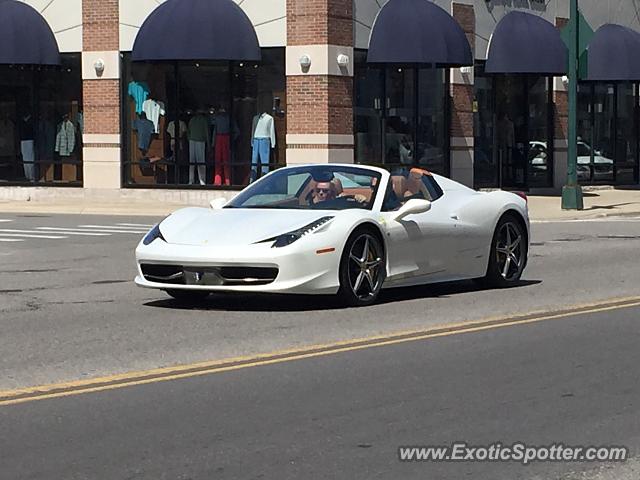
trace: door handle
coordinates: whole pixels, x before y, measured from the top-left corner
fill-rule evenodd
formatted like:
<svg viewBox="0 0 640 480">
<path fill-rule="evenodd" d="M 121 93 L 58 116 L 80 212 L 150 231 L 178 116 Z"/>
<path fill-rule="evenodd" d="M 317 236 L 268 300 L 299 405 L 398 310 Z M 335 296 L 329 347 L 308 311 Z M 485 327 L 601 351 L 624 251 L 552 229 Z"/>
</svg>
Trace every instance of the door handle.
<svg viewBox="0 0 640 480">
<path fill-rule="evenodd" d="M 459 218 L 457 214 L 452 214 L 451 213 L 450 218 L 455 220 L 459 220 Z"/>
</svg>

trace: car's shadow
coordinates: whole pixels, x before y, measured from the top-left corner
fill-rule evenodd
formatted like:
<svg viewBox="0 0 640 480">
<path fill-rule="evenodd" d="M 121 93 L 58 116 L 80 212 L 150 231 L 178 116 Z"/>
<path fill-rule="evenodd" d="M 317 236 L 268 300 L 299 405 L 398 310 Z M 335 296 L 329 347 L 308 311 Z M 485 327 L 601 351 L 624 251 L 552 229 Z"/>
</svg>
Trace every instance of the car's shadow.
<svg viewBox="0 0 640 480">
<path fill-rule="evenodd" d="M 169 298 L 149 301 L 143 305 L 156 308 L 210 311 L 267 312 L 300 312 L 322 310 L 334 310 L 343 309 L 334 296 L 322 295 L 249 294 L 232 292 L 221 294 L 214 293 L 205 300 L 197 303 L 181 301 Z M 455 295 L 493 289 L 482 287 L 472 281 L 459 281 L 421 286 L 388 289 L 382 291 L 376 305 L 419 299 L 436 298 L 448 298 Z M 522 288 L 542 283 L 542 280 L 521 280 L 509 288 Z"/>
</svg>

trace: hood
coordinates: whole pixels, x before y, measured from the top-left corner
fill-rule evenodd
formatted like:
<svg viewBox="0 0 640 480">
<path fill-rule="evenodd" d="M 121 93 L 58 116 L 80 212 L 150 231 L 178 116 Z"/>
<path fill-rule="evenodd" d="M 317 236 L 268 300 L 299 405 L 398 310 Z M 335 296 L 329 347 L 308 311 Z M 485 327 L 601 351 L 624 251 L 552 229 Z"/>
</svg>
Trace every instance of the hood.
<svg viewBox="0 0 640 480">
<path fill-rule="evenodd" d="M 230 246 L 249 245 L 302 227 L 322 217 L 339 213 L 316 210 L 243 209 L 232 208 L 216 210 L 201 208 L 187 208 L 175 212 L 161 223 L 160 229 L 165 240 L 170 244 L 193 245 Z"/>
</svg>

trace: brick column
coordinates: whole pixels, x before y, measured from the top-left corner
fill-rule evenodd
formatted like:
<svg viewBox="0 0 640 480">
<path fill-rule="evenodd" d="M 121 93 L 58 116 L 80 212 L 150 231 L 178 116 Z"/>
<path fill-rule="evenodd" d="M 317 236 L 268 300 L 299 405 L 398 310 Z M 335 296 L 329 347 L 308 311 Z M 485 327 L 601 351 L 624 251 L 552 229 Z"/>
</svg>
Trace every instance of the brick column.
<svg viewBox="0 0 640 480">
<path fill-rule="evenodd" d="M 473 66 L 469 73 L 462 73 L 459 68 L 452 68 L 450 77 L 451 111 L 450 150 L 451 148 L 450 163 L 451 168 L 450 173 L 451 178 L 473 188 L 474 178 L 474 130 L 473 126 L 474 116 L 473 108 L 474 98 L 474 81 Z M 464 31 L 471 46 L 473 59 L 475 57 L 475 14 L 473 5 L 465 5 L 452 2 L 452 15 L 461 26 Z"/>
<path fill-rule="evenodd" d="M 82 65 L 83 69 L 84 149 L 83 161 L 84 165 L 84 188 L 121 188 L 120 159 L 120 68 L 119 45 L 119 0 L 83 0 L 83 42 Z M 103 72 L 96 69 L 96 63 L 101 63 L 105 66 Z"/>
<path fill-rule="evenodd" d="M 553 83 L 554 132 L 553 179 L 553 184 L 554 190 L 560 191 L 566 182 L 567 175 L 568 157 L 568 92 L 560 77 L 555 77 Z M 560 29 L 567 25 L 568 18 L 556 17 L 556 27 Z"/>
<path fill-rule="evenodd" d="M 286 60 L 287 82 L 287 164 L 339 162 L 353 163 L 353 2 L 342 0 L 287 0 L 287 37 Z M 301 56 L 308 56 L 311 62 L 309 68 L 303 68 L 300 64 Z M 337 61 L 338 55 L 345 55 L 349 61 L 348 65 L 340 66 Z"/>
</svg>

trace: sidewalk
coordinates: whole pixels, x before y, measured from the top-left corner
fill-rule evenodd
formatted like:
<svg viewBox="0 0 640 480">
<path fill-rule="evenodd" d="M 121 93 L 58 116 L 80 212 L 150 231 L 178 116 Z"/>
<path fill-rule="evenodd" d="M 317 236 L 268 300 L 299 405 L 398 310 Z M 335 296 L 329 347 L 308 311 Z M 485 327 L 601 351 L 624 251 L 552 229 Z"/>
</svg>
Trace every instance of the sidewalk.
<svg viewBox="0 0 640 480">
<path fill-rule="evenodd" d="M 561 209 L 561 196 L 528 196 L 530 219 L 536 221 L 590 219 L 611 216 L 640 216 L 640 189 L 595 189 L 585 188 L 583 193 L 584 201 L 584 210 L 580 211 L 569 210 L 565 211 Z"/>
<path fill-rule="evenodd" d="M 208 206 L 208 201 L 222 195 L 222 192 L 198 192 L 198 196 L 192 195 L 184 196 L 176 195 L 169 201 L 157 198 L 146 198 L 139 195 L 129 198 L 103 197 L 96 195 L 79 196 L 75 198 L 64 196 L 60 198 L 52 197 L 33 200 L 0 200 L 0 212 L 13 213 L 98 214 L 132 216 L 163 216 L 186 206 Z M 587 189 L 584 193 L 584 211 L 561 211 L 561 200 L 559 196 L 541 196 L 533 195 L 528 197 L 530 216 L 531 220 L 538 221 L 589 219 L 609 216 L 632 215 L 640 216 L 640 189 Z"/>
</svg>

